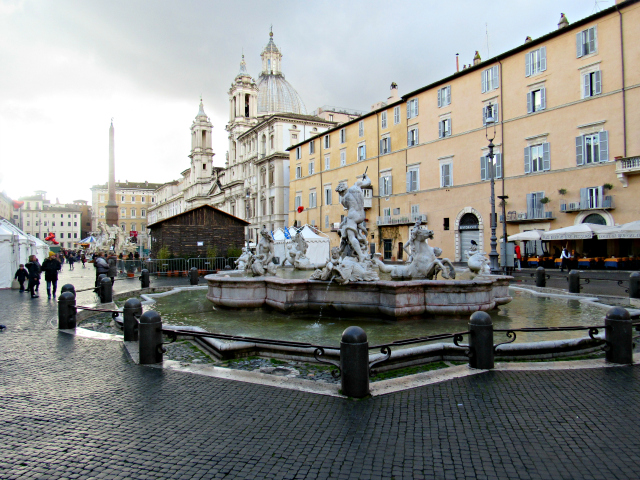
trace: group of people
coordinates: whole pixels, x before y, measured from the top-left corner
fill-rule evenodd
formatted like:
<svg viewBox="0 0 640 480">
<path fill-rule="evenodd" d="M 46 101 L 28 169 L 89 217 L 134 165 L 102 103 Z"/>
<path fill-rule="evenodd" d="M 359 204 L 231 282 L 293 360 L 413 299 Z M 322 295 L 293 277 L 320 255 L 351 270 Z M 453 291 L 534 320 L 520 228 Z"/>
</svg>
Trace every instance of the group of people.
<svg viewBox="0 0 640 480">
<path fill-rule="evenodd" d="M 48 257 L 41 265 L 35 255 L 30 255 L 28 264 L 21 264 L 15 274 L 14 278 L 18 281 L 20 286 L 19 291 L 23 293 L 28 290 L 32 298 L 38 298 L 39 288 L 42 273 L 44 272 L 48 298 L 56 298 L 57 289 L 58 275 L 63 265 L 54 252 L 50 252 Z M 27 290 L 23 285 L 27 280 Z"/>
</svg>

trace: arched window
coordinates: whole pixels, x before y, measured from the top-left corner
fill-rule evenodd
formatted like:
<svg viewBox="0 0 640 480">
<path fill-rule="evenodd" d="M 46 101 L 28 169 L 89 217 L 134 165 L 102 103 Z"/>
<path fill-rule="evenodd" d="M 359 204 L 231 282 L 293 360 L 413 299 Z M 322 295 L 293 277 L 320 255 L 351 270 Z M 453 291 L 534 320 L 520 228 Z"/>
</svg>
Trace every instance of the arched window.
<svg viewBox="0 0 640 480">
<path fill-rule="evenodd" d="M 596 213 L 592 213 L 585 217 L 585 218 L 582 223 L 596 224 L 599 225 L 607 225 L 606 221 L 602 216 L 602 215 Z"/>
</svg>

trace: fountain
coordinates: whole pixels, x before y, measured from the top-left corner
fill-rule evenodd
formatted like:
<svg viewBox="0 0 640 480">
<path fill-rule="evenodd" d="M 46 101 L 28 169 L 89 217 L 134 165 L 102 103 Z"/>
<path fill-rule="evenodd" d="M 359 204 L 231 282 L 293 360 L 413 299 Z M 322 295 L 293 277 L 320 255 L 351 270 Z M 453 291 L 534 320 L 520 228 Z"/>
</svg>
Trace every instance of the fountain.
<svg viewBox="0 0 640 480">
<path fill-rule="evenodd" d="M 351 188 L 342 182 L 336 189 L 340 196 L 340 202 L 347 211 L 340 225 L 341 244 L 333 249 L 325 265 L 318 265 L 309 279 L 286 279 L 275 276 L 276 266 L 273 262 L 273 236 L 263 227 L 256 255 L 244 256 L 244 270 L 207 275 L 208 288 L 207 297 L 216 307 L 239 309 L 267 308 L 286 313 L 300 313 L 324 309 L 352 315 L 367 315 L 397 319 L 406 317 L 430 315 L 468 315 L 478 310 L 487 311 L 510 302 L 508 276 L 485 275 L 480 252 L 470 252 L 473 262 L 469 263 L 472 278 L 468 280 L 455 279 L 456 271 L 449 259 L 439 259 L 440 249 L 429 245 L 428 240 L 433 238 L 433 232 L 421 226 L 419 220 L 412 229 L 410 236 L 411 254 L 407 265 L 393 266 L 384 265 L 376 255 L 373 260 L 367 256 L 367 230 L 365 224 L 364 197 L 362 188 L 372 185 L 366 173 Z M 300 269 L 311 269 L 310 263 L 304 261 L 304 245 L 298 238 L 289 261 Z M 392 280 L 380 280 L 378 271 L 391 274 Z M 438 274 L 442 276 L 442 280 L 436 280 Z"/>
</svg>

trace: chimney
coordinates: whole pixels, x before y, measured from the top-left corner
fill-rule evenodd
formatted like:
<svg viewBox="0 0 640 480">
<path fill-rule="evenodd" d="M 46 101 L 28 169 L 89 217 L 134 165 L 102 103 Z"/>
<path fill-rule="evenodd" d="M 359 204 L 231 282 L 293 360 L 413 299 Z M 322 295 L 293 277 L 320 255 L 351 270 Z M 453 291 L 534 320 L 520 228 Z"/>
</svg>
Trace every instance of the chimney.
<svg viewBox="0 0 640 480">
<path fill-rule="evenodd" d="M 397 83 L 393 82 L 392 81 L 390 88 L 390 95 L 388 98 L 387 103 L 389 104 L 399 99 L 398 88 L 398 87 Z"/>
<path fill-rule="evenodd" d="M 459 72 L 460 71 L 459 66 L 459 55 L 460 54 L 456 53 L 456 72 Z"/>
<path fill-rule="evenodd" d="M 559 21 L 558 25 L 558 29 L 561 29 L 569 25 L 569 23 L 564 13 L 561 13 L 560 21 Z"/>
<path fill-rule="evenodd" d="M 524 43 L 526 44 L 532 42 L 532 38 L 529 36 L 527 36 Z"/>
<path fill-rule="evenodd" d="M 481 63 L 481 58 L 479 52 L 480 51 L 476 51 L 474 56 L 473 59 L 473 65 L 477 65 L 477 64 Z"/>
</svg>

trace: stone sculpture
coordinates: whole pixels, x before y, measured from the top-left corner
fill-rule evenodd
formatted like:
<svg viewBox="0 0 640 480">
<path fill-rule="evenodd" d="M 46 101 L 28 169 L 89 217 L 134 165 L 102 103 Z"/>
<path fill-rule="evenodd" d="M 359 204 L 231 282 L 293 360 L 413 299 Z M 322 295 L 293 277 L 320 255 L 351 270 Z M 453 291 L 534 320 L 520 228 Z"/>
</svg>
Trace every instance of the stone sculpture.
<svg viewBox="0 0 640 480">
<path fill-rule="evenodd" d="M 310 277 L 311 280 L 321 280 L 325 281 L 331 279 L 333 275 L 332 276 L 333 269 L 337 267 L 341 263 L 340 251 L 340 247 L 333 247 L 331 250 L 331 254 L 330 258 L 328 258 L 324 268 L 316 270 Z"/>
<path fill-rule="evenodd" d="M 302 235 L 302 230 L 300 230 L 293 238 L 291 243 L 287 245 L 287 258 L 285 261 L 291 264 L 295 269 L 302 270 L 312 270 L 317 268 L 321 268 L 325 265 L 318 265 L 311 263 L 310 259 L 306 255 L 308 244 Z"/>
<path fill-rule="evenodd" d="M 411 247 L 409 262 L 407 265 L 396 266 L 386 265 L 380 260 L 381 254 L 377 253 L 374 256 L 374 261 L 380 270 L 386 273 L 390 273 L 392 278 L 397 279 L 427 279 L 431 280 L 437 277 L 439 271 L 444 279 L 455 278 L 455 269 L 451 261 L 447 257 L 441 260 L 437 257 L 443 252 L 440 248 L 432 247 L 428 244 L 428 239 L 433 239 L 434 231 L 420 227 L 420 222 L 416 222 L 416 225 L 411 230 L 409 243 Z"/>
<path fill-rule="evenodd" d="M 491 274 L 489 263 L 489 259 L 485 256 L 487 252 L 479 252 L 477 244 L 474 240 L 471 240 L 471 245 L 470 249 L 465 252 L 468 257 L 468 262 L 467 262 L 469 270 L 474 273 L 480 275 L 487 275 Z"/>
<path fill-rule="evenodd" d="M 244 271 L 251 258 L 251 254 L 247 249 L 246 247 L 243 247 L 241 256 L 235 261 L 235 266 L 237 270 Z"/>
<path fill-rule="evenodd" d="M 261 237 L 257 247 L 257 253 L 251 256 L 245 270 L 249 270 L 254 276 L 262 276 L 266 274 L 271 275 L 276 275 L 276 265 L 272 263 L 274 256 L 274 240 L 270 232 L 269 232 L 264 225 L 260 233 Z"/>
</svg>

